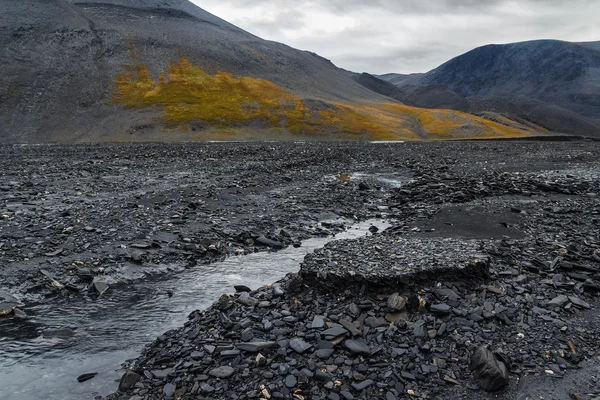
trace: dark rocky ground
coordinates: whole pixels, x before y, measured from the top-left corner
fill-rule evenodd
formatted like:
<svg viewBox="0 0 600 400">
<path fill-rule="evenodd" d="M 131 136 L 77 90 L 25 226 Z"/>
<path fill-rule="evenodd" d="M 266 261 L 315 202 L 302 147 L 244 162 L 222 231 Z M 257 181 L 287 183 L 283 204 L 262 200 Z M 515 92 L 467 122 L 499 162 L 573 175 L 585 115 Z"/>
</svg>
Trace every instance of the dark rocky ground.
<svg viewBox="0 0 600 400">
<path fill-rule="evenodd" d="M 117 399 L 242 399 L 246 398 L 347 399 L 461 398 L 468 399 L 594 399 L 600 395 L 600 351 L 597 329 L 600 318 L 600 166 L 597 142 L 458 142 L 454 143 L 295 143 L 49 146 L 0 148 L 3 171 L 7 171 L 0 193 L 2 290 L 23 302 L 51 294 L 78 298 L 80 291 L 103 289 L 100 282 L 112 285 L 168 272 L 169 266 L 208 262 L 229 253 L 266 250 L 260 235 L 289 246 L 309 236 L 327 234 L 317 222 L 339 216 L 352 220 L 384 214 L 395 220 L 393 227 L 368 238 L 333 242 L 306 258 L 299 273 L 253 292 L 221 297 L 210 309 L 192 313 L 184 327 L 164 334 L 144 350 L 124 379 Z M 472 356 L 479 346 L 490 346 L 492 371 L 503 363 L 509 374 L 496 376 L 495 383 L 509 383 L 507 388 L 493 394 L 481 390 L 468 366 Z M 396 189 L 390 178 L 413 180 Z M 342 227 L 325 223 L 331 231 Z"/>
</svg>

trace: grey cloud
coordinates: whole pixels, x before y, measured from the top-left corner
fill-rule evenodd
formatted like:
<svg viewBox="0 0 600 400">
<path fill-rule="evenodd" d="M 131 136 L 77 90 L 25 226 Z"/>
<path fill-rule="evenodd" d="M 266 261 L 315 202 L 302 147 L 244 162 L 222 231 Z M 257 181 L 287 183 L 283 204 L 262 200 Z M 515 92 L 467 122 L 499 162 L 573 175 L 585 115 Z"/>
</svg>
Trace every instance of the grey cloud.
<svg viewBox="0 0 600 400">
<path fill-rule="evenodd" d="M 569 2 L 562 0 L 331 0 L 327 1 L 307 0 L 193 0 L 198 4 L 226 4 L 236 10 L 264 10 L 264 13 L 254 13 L 253 17 L 220 15 L 219 16 L 259 36 L 285 43 L 294 47 L 315 52 L 345 69 L 375 73 L 394 72 L 408 73 L 415 72 L 425 72 L 456 56 L 481 45 L 547 38 L 575 41 L 600 40 L 600 23 L 596 16 L 600 14 L 600 3 L 596 0 L 573 0 Z M 356 26 L 326 35 L 321 32 L 312 34 L 306 32 L 312 28 L 316 31 L 321 27 L 312 25 L 311 17 L 315 11 L 323 9 L 334 15 L 348 17 L 357 22 Z"/>
</svg>

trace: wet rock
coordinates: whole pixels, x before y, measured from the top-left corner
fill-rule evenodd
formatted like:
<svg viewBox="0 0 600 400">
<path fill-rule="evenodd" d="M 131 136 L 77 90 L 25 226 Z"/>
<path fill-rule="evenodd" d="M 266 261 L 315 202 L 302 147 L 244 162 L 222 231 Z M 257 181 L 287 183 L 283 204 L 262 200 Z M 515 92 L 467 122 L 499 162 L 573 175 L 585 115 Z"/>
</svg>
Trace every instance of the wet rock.
<svg viewBox="0 0 600 400">
<path fill-rule="evenodd" d="M 124 392 L 122 391 L 127 391 L 133 388 L 137 382 L 141 379 L 141 376 L 136 373 L 133 372 L 128 370 L 125 373 L 121 378 L 119 384 L 118 390 Z"/>
<path fill-rule="evenodd" d="M 25 312 L 18 308 L 15 308 L 13 311 L 15 318 L 22 320 L 24 320 L 28 319 L 28 315 Z"/>
<path fill-rule="evenodd" d="M 95 291 L 100 295 L 104 294 L 109 288 L 109 285 L 104 282 L 100 281 L 97 281 L 93 283 L 93 284 Z"/>
<path fill-rule="evenodd" d="M 243 292 L 237 299 L 236 301 L 239 303 L 249 307 L 253 307 L 258 305 L 260 301 L 250 296 L 247 292 Z"/>
<path fill-rule="evenodd" d="M 93 373 L 88 373 L 80 375 L 77 379 L 78 382 L 81 383 L 88 381 L 94 378 L 94 377 L 99 374 L 95 372 Z"/>
<path fill-rule="evenodd" d="M 244 285 L 235 285 L 234 288 L 236 291 L 237 292 L 251 292 L 252 290 L 248 287 Z"/>
<path fill-rule="evenodd" d="M 276 249 L 282 249 L 284 246 L 284 244 L 280 242 L 266 238 L 265 236 L 262 236 L 257 239 L 256 238 L 256 243 L 269 247 Z"/>
<path fill-rule="evenodd" d="M 223 366 L 216 368 L 212 369 L 209 371 L 209 375 L 220 379 L 226 379 L 230 377 L 235 373 L 235 369 L 229 366 Z"/>
<path fill-rule="evenodd" d="M 470 360 L 470 368 L 473 373 L 474 379 L 483 390 L 491 392 L 501 390 L 509 384 L 508 372 L 505 364 L 501 361 L 489 350 L 484 346 L 480 346 L 474 353 Z"/>
</svg>

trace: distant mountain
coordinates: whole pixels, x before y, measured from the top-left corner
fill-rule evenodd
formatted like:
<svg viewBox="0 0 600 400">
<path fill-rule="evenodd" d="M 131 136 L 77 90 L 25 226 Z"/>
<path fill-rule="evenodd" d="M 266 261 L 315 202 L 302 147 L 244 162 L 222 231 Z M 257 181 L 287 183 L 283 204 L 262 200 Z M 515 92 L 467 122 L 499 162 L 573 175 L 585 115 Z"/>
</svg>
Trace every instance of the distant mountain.
<svg viewBox="0 0 600 400">
<path fill-rule="evenodd" d="M 432 102 L 428 105 L 421 101 L 420 106 L 431 106 L 465 110 L 470 112 L 493 111 L 526 118 L 532 115 L 530 120 L 553 131 L 582 134 L 600 134 L 600 42 L 574 43 L 552 40 L 540 40 L 511 44 L 482 46 L 451 60 L 426 74 L 409 76 L 396 74 L 381 75 L 382 79 L 397 83 L 402 90 L 409 93 L 425 88 L 431 98 L 432 87 L 439 92 L 440 86 L 464 98 L 470 106 L 457 107 L 444 101 Z"/>
<path fill-rule="evenodd" d="M 388 139 L 436 139 L 482 137 L 518 137 L 544 133 L 542 128 L 514 122 L 498 121 L 453 111 L 416 109 L 402 104 L 398 98 L 366 87 L 327 60 L 313 53 L 294 49 L 282 44 L 261 39 L 183 0 L 0 0 L 0 69 L 0 139 L 4 142 L 33 142 L 123 140 L 191 140 L 241 138 Z"/>
</svg>

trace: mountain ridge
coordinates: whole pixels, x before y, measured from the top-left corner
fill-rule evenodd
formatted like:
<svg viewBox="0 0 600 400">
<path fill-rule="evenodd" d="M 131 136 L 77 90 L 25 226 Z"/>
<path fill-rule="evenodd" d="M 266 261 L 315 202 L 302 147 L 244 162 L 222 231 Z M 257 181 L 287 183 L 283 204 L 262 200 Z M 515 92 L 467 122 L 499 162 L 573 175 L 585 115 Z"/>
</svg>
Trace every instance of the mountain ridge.
<svg viewBox="0 0 600 400">
<path fill-rule="evenodd" d="M 21 0 L 0 0 L 0 4 L 9 12 L 0 16 L 0 63 L 5 74 L 0 83 L 0 136 L 4 142 L 31 143 L 65 141 L 166 140 L 203 140 L 227 138 L 268 139 L 332 139 L 405 140 L 532 136 L 546 133 L 543 128 L 444 110 L 423 110 L 401 104 L 399 100 L 377 92 L 356 81 L 351 74 L 312 52 L 296 50 L 284 44 L 263 40 L 197 7 L 186 0 Z M 223 84 L 237 100 L 234 104 L 228 96 L 211 96 L 210 87 L 223 89 Z M 174 65 L 184 60 L 190 66 L 185 73 L 172 73 Z M 130 92 L 130 97 L 114 96 L 119 87 Z"/>
<path fill-rule="evenodd" d="M 531 121 L 558 132 L 595 135 L 600 135 L 600 42 L 589 42 L 575 43 L 553 40 L 537 40 L 501 45 L 493 44 L 479 47 L 461 55 L 424 74 L 384 74 L 379 77 L 394 83 L 407 93 L 434 87 L 442 88 L 464 98 L 469 105 L 457 108 L 451 105 L 437 104 L 445 108 L 466 110 L 475 113 L 485 111 L 503 112 L 512 117 L 525 118 L 529 115 L 534 115 Z M 429 105 L 418 104 L 425 107 Z"/>
</svg>

